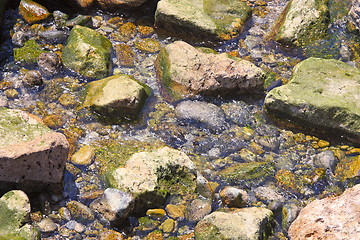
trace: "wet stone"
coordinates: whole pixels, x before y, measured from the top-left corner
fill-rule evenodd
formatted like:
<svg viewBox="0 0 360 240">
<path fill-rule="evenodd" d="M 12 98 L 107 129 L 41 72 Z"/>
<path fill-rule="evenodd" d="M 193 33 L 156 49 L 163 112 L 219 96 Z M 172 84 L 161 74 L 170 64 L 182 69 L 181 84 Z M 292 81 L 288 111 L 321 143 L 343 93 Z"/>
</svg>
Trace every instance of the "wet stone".
<svg viewBox="0 0 360 240">
<path fill-rule="evenodd" d="M 224 205 L 225 205 L 231 208 L 231 207 L 235 207 L 238 208 L 243 207 L 247 204 L 248 200 L 248 196 L 246 192 L 246 191 L 243 190 L 235 187 L 233 187 L 228 186 L 223 189 L 222 189 L 220 193 L 220 197 Z"/>
<path fill-rule="evenodd" d="M 46 51 L 42 50 L 39 45 L 34 41 L 36 40 L 30 40 L 25 42 L 23 47 L 19 48 L 14 48 L 14 57 L 15 61 L 26 62 L 28 63 L 37 61 L 39 56 Z"/>
<path fill-rule="evenodd" d="M 71 162 L 74 164 L 79 165 L 90 165 L 92 162 L 95 155 L 95 149 L 92 147 L 88 145 L 84 145 L 86 146 L 82 146 L 71 158 Z"/>
<path fill-rule="evenodd" d="M 22 80 L 25 86 L 30 87 L 41 86 L 43 84 L 43 80 L 40 72 L 38 71 L 27 71 L 23 77 Z"/>
<path fill-rule="evenodd" d="M 4 91 L 5 96 L 9 99 L 17 99 L 19 96 L 19 92 L 15 89 L 8 89 Z"/>
<path fill-rule="evenodd" d="M 166 204 L 166 211 L 169 217 L 179 220 L 183 220 L 185 216 L 185 207 L 186 206 L 182 205 L 177 206 L 179 205 L 168 204 L 167 206 Z"/>
<path fill-rule="evenodd" d="M 85 205 L 79 202 L 75 201 L 70 201 L 66 206 L 69 211 L 70 211 L 72 217 L 75 221 L 84 222 L 94 221 L 94 216 L 90 208 L 89 208 Z"/>
<path fill-rule="evenodd" d="M 41 71 L 42 72 L 46 75 L 52 75 L 57 74 L 61 66 L 61 60 L 60 56 L 56 53 L 49 52 L 47 53 L 42 53 L 39 57 L 37 61 L 39 67 Z"/>
<path fill-rule="evenodd" d="M 159 220 L 163 219 L 166 215 L 166 213 L 164 209 L 149 209 L 146 211 L 146 215 L 151 218 L 154 219 Z"/>
<path fill-rule="evenodd" d="M 57 225 L 49 218 L 45 218 L 40 221 L 40 222 L 36 224 L 39 229 L 41 232 L 48 233 L 53 232 L 57 230 Z"/>
<path fill-rule="evenodd" d="M 141 51 L 147 53 L 155 53 L 159 51 L 160 51 L 161 45 L 159 41 L 152 39 L 148 38 L 139 41 L 135 43 L 136 48 Z"/>
<path fill-rule="evenodd" d="M 45 19 L 50 15 L 50 13 L 46 8 L 39 4 L 33 1 L 29 0 L 21 0 L 20 3 L 19 8 L 19 12 L 27 22 L 31 24 Z"/>
<path fill-rule="evenodd" d="M 119 44 L 115 46 L 115 49 L 118 62 L 119 60 L 119 64 L 120 66 L 129 67 L 133 67 L 135 66 L 136 56 L 135 52 L 133 51 L 131 47 L 125 44 Z"/>
<path fill-rule="evenodd" d="M 195 199 L 187 206 L 185 214 L 187 220 L 190 221 L 195 221 L 195 222 L 199 221 L 205 217 L 206 215 L 210 214 L 212 208 L 210 202 L 205 200 Z"/>
</svg>

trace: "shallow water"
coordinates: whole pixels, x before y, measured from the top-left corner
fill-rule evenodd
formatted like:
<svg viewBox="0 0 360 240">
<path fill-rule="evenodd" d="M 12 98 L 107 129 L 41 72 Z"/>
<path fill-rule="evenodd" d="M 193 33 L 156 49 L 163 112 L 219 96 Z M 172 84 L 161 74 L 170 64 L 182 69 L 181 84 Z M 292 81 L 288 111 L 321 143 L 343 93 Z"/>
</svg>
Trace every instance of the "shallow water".
<svg viewBox="0 0 360 240">
<path fill-rule="evenodd" d="M 30 70 L 37 69 L 37 64 L 23 64 L 14 62 L 12 55 L 13 46 L 9 36 L 20 30 L 30 32 L 30 26 L 21 19 L 16 10 L 6 10 L 1 31 L 3 42 L 0 47 L 1 79 L 0 104 L 10 108 L 19 108 L 43 117 L 55 115 L 61 118 L 63 123 L 54 129 L 64 133 L 72 142 L 72 153 L 82 144 L 89 144 L 110 152 L 112 144 L 139 142 L 146 144 L 158 141 L 187 153 L 196 164 L 200 173 L 209 180 L 219 184 L 218 190 L 227 185 L 237 186 L 248 191 L 251 200 L 249 206 L 266 206 L 272 202 L 262 197 L 256 190 L 260 186 L 275 189 L 285 199 L 283 204 L 297 202 L 299 206 L 303 206 L 310 200 L 341 192 L 355 181 L 343 181 L 335 177 L 329 170 L 322 172 L 312 163 L 315 155 L 326 150 L 337 152 L 339 158 L 347 158 L 355 155 L 350 151 L 354 146 L 331 142 L 321 146 L 318 136 L 311 136 L 293 131 L 288 127 L 282 128 L 267 118 L 262 108 L 265 92 L 258 95 L 249 95 L 222 97 L 207 97 L 195 96 L 190 100 L 200 100 L 215 104 L 225 112 L 225 124 L 217 127 L 194 121 L 179 119 L 174 110 L 179 101 L 175 102 L 168 99 L 161 86 L 156 80 L 154 64 L 157 54 L 142 53 L 133 46 L 141 38 L 139 33 L 127 42 L 137 54 L 137 60 L 133 68 L 120 67 L 113 53 L 113 73 L 131 74 L 139 81 L 151 87 L 153 91 L 137 121 L 111 125 L 102 122 L 92 113 L 85 109 L 77 109 L 83 96 L 83 85 L 91 80 L 63 68 L 54 76 L 44 77 L 44 86 L 32 89 L 25 87 L 21 80 L 21 73 L 23 68 Z M 234 52 L 241 57 L 251 61 L 266 71 L 270 72 L 275 81 L 267 86 L 268 90 L 287 82 L 291 76 L 291 70 L 295 64 L 310 56 L 330 57 L 347 61 L 346 54 L 347 44 L 353 40 L 347 35 L 342 17 L 335 18 L 330 30 L 335 35 L 304 49 L 297 49 L 281 46 L 269 39 L 272 24 L 282 11 L 288 1 L 284 0 L 265 1 L 265 6 L 258 6 L 256 1 L 248 1 L 255 11 L 244 32 L 237 38 L 214 47 L 219 52 Z M 106 188 L 106 182 L 100 174 L 107 167 L 96 161 L 92 165 L 81 167 L 68 163 L 65 175 L 64 193 L 52 195 L 43 194 L 32 199 L 34 211 L 38 210 L 47 215 L 51 213 L 56 215 L 59 208 L 66 205 L 69 200 L 75 200 L 88 204 Z M 117 14 L 98 11 L 89 15 L 102 17 L 101 26 L 98 30 L 108 37 L 116 30 L 116 25 L 108 23 L 110 19 L 120 16 L 124 22 L 152 24 L 151 6 L 145 11 Z M 59 231 L 43 235 L 43 239 L 58 239 L 74 237 L 97 240 L 100 228 L 111 228 L 98 218 L 87 226 L 85 232 L 79 233 L 71 232 L 68 237 L 63 234 L 67 220 L 59 221 Z M 228 176 L 223 172 L 237 164 L 255 162 L 266 163 L 263 168 L 265 177 L 253 179 L 239 180 Z M 144 236 L 152 230 L 139 230 L 133 227 L 138 224 L 138 217 L 131 217 L 129 225 L 118 226 L 117 230 L 126 232 L 127 236 Z M 194 222 L 179 221 L 178 231 L 171 234 L 175 236 L 193 232 Z M 46 49 L 54 51 L 61 50 L 65 42 L 61 41 L 56 44 L 34 37 Z M 172 42 L 174 38 L 163 38 L 154 33 L 150 37 L 161 42 L 162 47 Z M 6 89 L 17 89 L 18 97 L 12 99 L 5 95 Z M 286 230 L 281 227 L 281 214 L 277 212 L 278 224 L 275 231 L 286 234 Z M 216 193 L 212 203 L 213 211 L 222 206 Z M 50 19 L 41 24 L 46 28 L 51 28 L 55 23 Z M 284 172 L 289 181 L 282 183 L 279 179 L 279 174 Z M 70 104 L 60 100 L 63 95 L 71 98 Z M 179 202 L 175 196 L 167 202 Z M 112 40 L 113 45 L 119 43 Z M 341 45 L 344 50 L 340 53 Z M 70 29 L 64 28 L 67 33 Z M 146 11 L 148 16 L 143 16 Z"/>
</svg>

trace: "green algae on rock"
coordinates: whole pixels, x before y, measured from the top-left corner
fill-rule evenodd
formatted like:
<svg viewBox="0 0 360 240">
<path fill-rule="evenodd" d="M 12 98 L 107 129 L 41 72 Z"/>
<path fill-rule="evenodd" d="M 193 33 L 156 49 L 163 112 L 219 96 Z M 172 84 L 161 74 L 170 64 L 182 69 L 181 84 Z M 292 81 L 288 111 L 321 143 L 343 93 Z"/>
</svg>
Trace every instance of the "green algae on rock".
<svg viewBox="0 0 360 240">
<path fill-rule="evenodd" d="M 231 166 L 220 171 L 219 172 L 219 176 L 220 176 L 229 182 L 235 182 L 243 180 L 253 180 L 262 179 L 268 176 L 271 176 L 275 174 L 274 164 L 266 162 L 250 162 L 248 163 L 237 163 Z"/>
<path fill-rule="evenodd" d="M 291 79 L 287 84 L 272 90 L 267 94 L 264 104 L 268 112 L 281 120 L 289 120 L 301 126 L 308 128 L 313 127 L 321 131 L 333 131 L 339 136 L 343 135 L 344 137 L 357 143 L 360 143 L 360 100 L 359 96 L 360 88 L 360 70 L 350 66 L 343 62 L 336 60 L 330 60 L 315 58 L 310 58 L 298 64 L 294 69 L 293 75 Z"/>
<path fill-rule="evenodd" d="M 155 53 L 159 51 L 161 47 L 161 45 L 159 41 L 149 38 L 138 41 L 138 42 L 135 43 L 136 48 L 141 51 L 147 53 Z"/>
<path fill-rule="evenodd" d="M 27 22 L 31 24 L 45 19 L 50 15 L 50 12 L 43 6 L 33 1 L 29 0 L 21 0 L 20 3 L 19 8 L 19 12 Z"/>
<path fill-rule="evenodd" d="M 23 224 L 28 221 L 30 212 L 31 211 L 30 202 L 26 194 L 19 190 L 13 190 L 3 195 L 0 199 L 0 239 L 8 239 L 31 240 L 36 240 L 40 239 L 40 235 L 39 231 L 35 228 L 28 224 Z"/>
<path fill-rule="evenodd" d="M 306 44 L 314 40 L 319 39 L 326 36 L 329 22 L 329 10 L 327 5 L 329 0 L 303 0 L 297 1 L 291 0 L 286 7 L 283 14 L 280 18 L 278 27 L 275 39 L 280 42 L 285 44 L 301 46 Z"/>
<path fill-rule="evenodd" d="M 0 175 L 1 187 L 7 188 L 8 185 L 14 185 L 21 189 L 25 189 L 28 191 L 38 191 L 51 186 L 61 185 L 61 181 L 63 178 L 64 167 L 68 152 L 69 145 L 64 135 L 53 131 L 43 124 L 38 117 L 20 110 L 0 108 Z"/>
<path fill-rule="evenodd" d="M 250 207 L 252 208 L 243 208 L 228 212 L 224 212 L 216 211 L 207 216 L 198 223 L 195 228 L 195 237 L 199 240 L 206 240 L 210 239 L 219 240 L 242 239 L 255 240 L 266 239 L 273 233 L 273 214 L 271 210 L 264 208 Z"/>
<path fill-rule="evenodd" d="M 85 76 L 88 77 L 97 79 L 107 77 L 110 72 L 110 53 L 112 46 L 111 42 L 105 37 L 93 30 L 89 28 L 76 25 L 71 31 L 67 41 L 67 43 L 63 51 L 62 58 L 64 66 Z"/>
<path fill-rule="evenodd" d="M 204 40 L 228 40 L 238 35 L 244 26 L 246 21 L 251 16 L 251 8 L 241 1 L 231 1 L 223 0 L 219 1 L 209 0 L 199 0 L 193 1 L 187 0 L 183 1 L 171 0 L 162 0 L 158 3 L 155 15 L 155 24 L 158 28 L 180 36 L 188 37 L 202 41 Z"/>
<path fill-rule="evenodd" d="M 194 164 L 185 153 L 168 147 L 164 147 L 148 152 L 141 152 L 133 154 L 127 161 L 124 167 L 121 167 L 114 170 L 109 178 L 110 186 L 133 194 L 136 198 L 135 207 L 136 212 L 143 211 L 150 208 L 161 206 L 164 202 L 166 196 L 172 193 L 184 195 L 194 193 L 196 188 L 196 168 Z"/>
<path fill-rule="evenodd" d="M 89 107 L 109 120 L 119 120 L 127 118 L 133 119 L 136 118 L 144 103 L 146 98 L 151 95 L 151 89 L 144 84 L 141 84 L 129 75 L 122 74 L 124 75 L 113 75 L 113 76 L 89 83 L 86 87 L 86 97 L 83 103 L 82 107 Z"/>
<path fill-rule="evenodd" d="M 39 56 L 46 51 L 42 50 L 39 45 L 34 41 L 36 40 L 27 40 L 29 41 L 25 42 L 24 46 L 20 48 L 14 48 L 14 59 L 15 61 L 26 62 L 33 62 L 35 63 L 38 59 Z"/>
</svg>

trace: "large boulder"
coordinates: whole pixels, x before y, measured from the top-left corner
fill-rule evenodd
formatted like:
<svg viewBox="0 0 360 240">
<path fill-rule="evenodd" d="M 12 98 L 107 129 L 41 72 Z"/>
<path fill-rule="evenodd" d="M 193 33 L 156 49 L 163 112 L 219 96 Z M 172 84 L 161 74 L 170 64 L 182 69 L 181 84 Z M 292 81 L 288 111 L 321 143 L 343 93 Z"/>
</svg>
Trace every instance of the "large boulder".
<svg viewBox="0 0 360 240">
<path fill-rule="evenodd" d="M 31 210 L 30 203 L 29 199 L 25 193 L 19 190 L 13 190 L 3 195 L 0 199 L 0 239 L 22 239 L 31 240 L 40 239 L 40 234 L 38 230 L 29 224 L 25 224 L 29 219 L 29 215 Z"/>
<path fill-rule="evenodd" d="M 241 1 L 215 0 L 185 0 L 181 1 L 175 0 L 162 0 L 158 3 L 155 15 L 155 25 L 160 29 L 182 37 L 190 38 L 201 41 L 216 40 L 227 40 L 237 35 L 243 28 L 247 19 L 251 16 L 251 8 Z"/>
<path fill-rule="evenodd" d="M 359 227 L 360 217 L 359 213 L 360 209 L 360 183 L 352 188 L 346 190 L 342 195 L 335 197 L 330 197 L 320 200 L 315 200 L 301 210 L 299 215 L 291 225 L 288 232 L 290 237 L 293 240 L 308 239 L 317 239 L 348 240 L 359 239 Z"/>
<path fill-rule="evenodd" d="M 87 85 L 86 90 L 87 94 L 82 107 L 89 107 L 110 120 L 114 120 L 128 118 L 135 118 L 139 112 L 144 103 L 146 98 L 149 96 L 151 91 L 149 87 L 136 81 L 134 78 L 129 75 L 113 75 L 113 76 L 96 81 L 91 82 Z"/>
<path fill-rule="evenodd" d="M 339 136 L 343 135 L 356 143 L 360 143 L 360 70 L 340 61 L 315 58 L 309 58 L 295 66 L 292 78 L 287 84 L 274 89 L 269 92 L 265 99 L 265 106 L 269 113 L 283 120 L 289 120 L 293 121 L 301 126 L 312 127 L 318 130 L 328 131 L 331 130 Z"/>
<path fill-rule="evenodd" d="M 229 212 L 219 212 L 221 211 L 214 212 L 207 216 L 198 223 L 195 228 L 195 235 L 197 240 L 206 240 L 210 239 L 219 240 L 231 240 L 235 239 L 258 240 L 267 239 L 271 235 L 273 228 L 273 215 L 272 211 L 265 208 L 252 207 L 250 208 L 245 208 L 239 209 Z"/>
<path fill-rule="evenodd" d="M 231 92 L 248 91 L 262 88 L 265 73 L 251 62 L 239 58 L 231 57 L 226 54 L 219 54 L 209 53 L 201 49 L 197 49 L 186 43 L 181 41 L 176 41 L 162 49 L 158 57 L 157 66 L 158 77 L 163 83 L 173 97 L 178 98 L 185 95 L 192 94 L 201 94 L 205 95 L 224 94 Z"/>
<path fill-rule="evenodd" d="M 150 152 L 141 152 L 133 154 L 127 161 L 124 167 L 117 168 L 108 176 L 110 186 L 132 194 L 135 196 L 135 211 L 140 212 L 150 208 L 160 207 L 164 202 L 167 195 L 172 193 L 181 194 L 186 194 L 186 192 L 194 192 L 196 187 L 196 168 L 194 164 L 185 153 L 168 147 L 163 147 Z"/>
<path fill-rule="evenodd" d="M 35 116 L 19 110 L 14 110 L 3 108 L 0 109 L 0 181 L 3 187 L 15 185 L 18 187 L 27 191 L 37 191 L 45 187 L 55 186 L 62 182 L 65 163 L 69 149 L 68 142 L 63 134 L 52 131 L 48 127 L 41 123 L 39 119 Z"/>
<path fill-rule="evenodd" d="M 323 37 L 326 35 L 329 22 L 329 10 L 327 4 L 329 0 L 291 0 L 286 7 L 279 21 L 279 28 L 276 35 L 276 41 L 286 44 L 291 45 L 303 45 L 312 41 Z"/>
<path fill-rule="evenodd" d="M 110 72 L 110 56 L 112 45 L 110 41 L 104 36 L 89 28 L 77 25 L 71 30 L 67 43 L 63 51 L 62 58 L 64 66 L 83 75 L 87 77 L 94 78 L 103 78 L 108 76 Z"/>
</svg>

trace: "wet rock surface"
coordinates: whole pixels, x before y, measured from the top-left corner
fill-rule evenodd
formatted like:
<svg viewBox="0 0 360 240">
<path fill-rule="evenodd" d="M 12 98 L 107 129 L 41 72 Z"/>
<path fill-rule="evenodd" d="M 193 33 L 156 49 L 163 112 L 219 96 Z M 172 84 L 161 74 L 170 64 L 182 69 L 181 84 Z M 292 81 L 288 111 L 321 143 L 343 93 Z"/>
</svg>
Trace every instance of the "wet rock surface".
<svg viewBox="0 0 360 240">
<path fill-rule="evenodd" d="M 307 123 L 315 127 L 341 132 L 347 137 L 358 143 L 360 138 L 359 132 L 360 128 L 359 96 L 358 93 L 360 86 L 358 78 L 358 69 L 349 66 L 345 63 L 335 60 L 327 60 L 323 59 L 309 58 L 295 67 L 293 76 L 289 83 L 283 86 L 270 91 L 265 100 L 265 105 L 269 112 L 276 114 L 285 114 L 287 118 Z M 342 79 L 341 83 L 337 79 Z"/>
<path fill-rule="evenodd" d="M 4 108 L 0 110 L 1 118 L 1 128 L 0 163 L 1 167 L 0 176 L 0 181 L 15 184 L 19 187 L 28 191 L 32 189 L 38 191 L 45 187 L 49 184 L 60 184 L 63 178 L 64 166 L 66 160 L 69 147 L 68 142 L 63 134 L 54 132 L 41 123 L 35 116 L 19 110 L 13 110 Z"/>
<path fill-rule="evenodd" d="M 75 26 L 70 33 L 66 46 L 63 51 L 62 59 L 65 67 L 66 67 L 88 77 L 95 78 L 101 78 L 105 77 L 109 75 L 110 67 L 110 50 L 112 46 L 111 42 L 105 37 L 91 29 L 85 27 L 79 26 Z"/>
<path fill-rule="evenodd" d="M 311 237 L 311 239 L 325 239 L 329 238 L 334 239 L 350 239 L 357 238 L 358 234 L 358 215 L 356 214 L 359 210 L 359 200 L 358 196 L 360 189 L 360 185 L 357 185 L 352 188 L 348 189 L 341 195 L 337 197 L 331 197 L 320 200 L 315 200 L 301 210 L 299 215 L 291 225 L 289 231 L 289 236 L 293 239 L 302 239 Z"/>
<path fill-rule="evenodd" d="M 46 240 L 65 239 L 194 239 L 199 233 L 194 226 L 215 212 L 249 211 L 253 207 L 272 210 L 276 224 L 268 227 L 272 232 L 268 239 L 287 239 L 289 226 L 303 207 L 313 200 L 339 194 L 358 183 L 360 164 L 360 150 L 355 143 L 335 141 L 329 133 L 322 137 L 303 134 L 303 130 L 294 130 L 292 122 L 279 126 L 268 118 L 263 109 L 265 93 L 288 83 L 296 64 L 311 56 L 338 59 L 354 67 L 359 66 L 359 52 L 357 34 L 347 22 L 351 5 L 349 0 L 328 2 L 330 21 L 326 32 L 327 36 L 297 47 L 287 48 L 272 39 L 273 29 L 290 1 L 286 0 L 243 1 L 253 13 L 246 23 L 234 16 L 240 13 L 231 10 L 227 1 L 192 1 L 187 7 L 200 2 L 204 13 L 191 18 L 191 22 L 206 14 L 219 28 L 225 26 L 225 34 L 215 33 L 217 41 L 211 41 L 209 37 L 203 38 L 197 28 L 186 31 L 187 37 L 195 34 L 196 43 L 190 42 L 189 52 L 201 57 L 193 67 L 208 66 L 208 71 L 200 72 L 208 79 L 224 78 L 216 69 L 222 65 L 212 59 L 220 57 L 222 61 L 234 63 L 245 60 L 253 64 L 244 78 L 248 82 L 251 73 L 263 72 L 255 91 L 215 91 L 207 94 L 189 90 L 176 83 L 170 85 L 177 96 L 170 97 L 166 89 L 169 83 L 157 80 L 155 65 L 159 67 L 159 49 L 167 47 L 178 40 L 189 40 L 168 37 L 181 32 L 179 27 L 164 32 L 155 26 L 156 1 L 148 1 L 130 10 L 119 1 L 107 1 L 112 12 L 97 9 L 100 5 L 95 1 L 80 1 L 52 2 L 44 0 L 40 2 L 53 14 L 40 21 L 30 24 L 18 13 L 18 9 L 7 9 L 1 26 L 0 63 L 0 105 L 13 109 L 21 109 L 38 116 L 50 128 L 65 135 L 69 143 L 69 157 L 65 167 L 63 192 L 57 193 L 28 194 L 32 203 L 29 223 L 41 231 L 41 238 Z M 87 86 L 105 77 L 124 74 L 131 76 L 140 86 L 148 85 L 152 92 L 142 105 L 137 118 L 131 119 L 126 117 L 115 123 L 106 119 L 90 107 L 82 108 Z M 67 37 L 76 25 L 86 26 L 90 31 L 84 38 L 98 33 L 109 40 L 114 49 L 109 51 L 107 76 L 95 78 L 59 65 L 54 54 L 63 60 Z M 114 189 L 110 195 L 107 188 L 114 182 L 111 173 L 120 168 L 127 168 L 127 162 L 140 152 L 141 162 L 131 168 L 135 180 L 139 180 L 140 172 L 152 165 L 154 161 L 164 162 L 155 152 L 166 145 L 193 163 L 194 170 L 189 172 L 166 164 L 155 171 L 157 177 L 155 193 L 134 194 L 134 209 L 130 200 L 121 205 L 111 201 L 128 194 L 124 189 Z M 223 238 L 219 228 L 207 223 L 201 233 L 207 239 Z M 187 70 L 173 75 L 191 81 L 192 72 Z M 241 72 L 244 67 L 234 68 L 229 63 L 224 71 L 232 73 Z M 24 81 L 26 73 L 37 72 L 28 82 Z M 185 70 L 190 55 L 182 55 Z M 78 62 L 100 67 L 83 59 Z M 320 72 L 331 80 L 331 74 L 326 71 Z M 45 53 L 47 58 L 44 64 L 39 61 Z M 94 48 L 85 50 L 91 58 Z M 259 229 L 255 223 L 247 232 Z M 226 229 L 234 226 L 233 220 L 228 222 Z M 179 114 L 179 108 L 183 103 L 182 110 L 189 113 Z M 247 219 L 257 214 L 253 210 Z M 310 32 L 308 37 L 319 37 Z M 74 59 L 76 53 L 66 56 Z M 229 186 L 233 191 L 223 191 Z M 243 202 L 237 202 L 241 194 Z M 314 85 L 316 79 L 307 85 Z M 302 124 L 306 129 L 311 125 Z M 144 178 L 143 184 L 150 183 Z M 128 89 L 125 83 L 123 90 Z"/>
<path fill-rule="evenodd" d="M 220 94 L 223 92 L 247 91 L 261 88 L 264 80 L 264 72 L 253 64 L 245 60 L 232 58 L 225 54 L 218 55 L 211 53 L 205 53 L 182 41 L 177 41 L 165 47 L 161 52 L 159 56 L 159 76 L 169 90 L 173 92 L 172 95 L 184 95 L 184 92 L 203 94 L 207 95 L 214 94 Z"/>
</svg>

